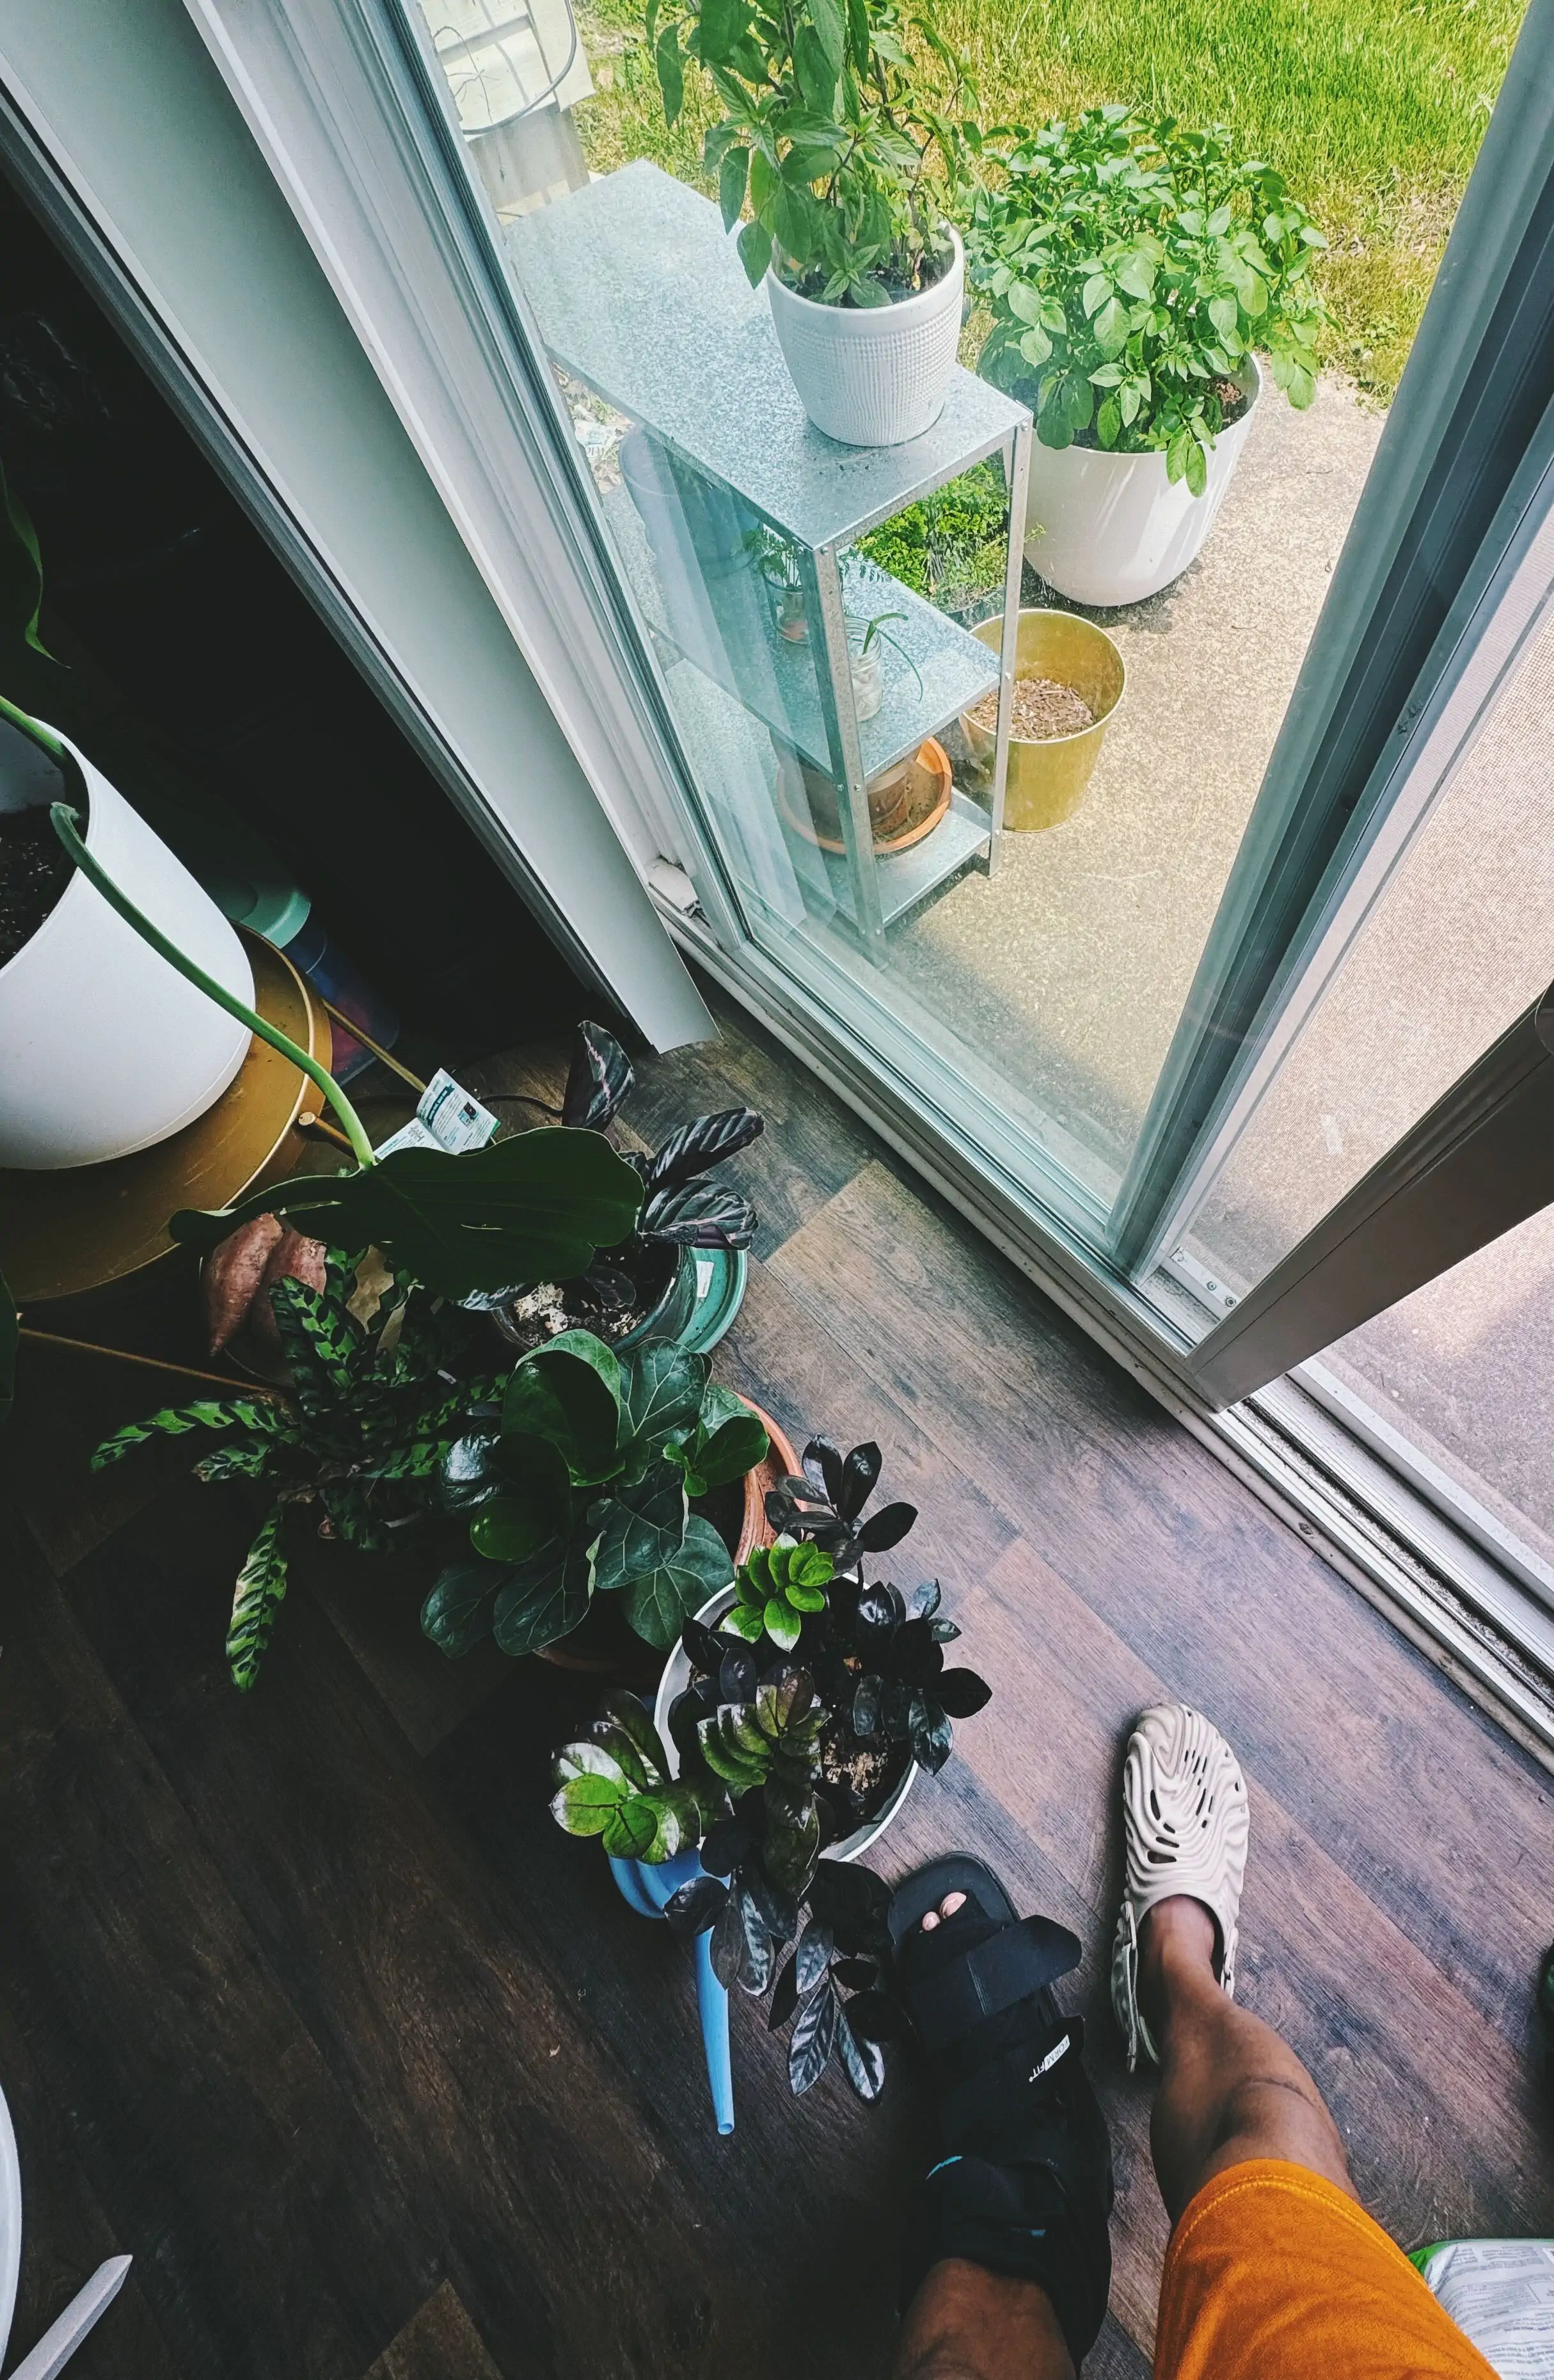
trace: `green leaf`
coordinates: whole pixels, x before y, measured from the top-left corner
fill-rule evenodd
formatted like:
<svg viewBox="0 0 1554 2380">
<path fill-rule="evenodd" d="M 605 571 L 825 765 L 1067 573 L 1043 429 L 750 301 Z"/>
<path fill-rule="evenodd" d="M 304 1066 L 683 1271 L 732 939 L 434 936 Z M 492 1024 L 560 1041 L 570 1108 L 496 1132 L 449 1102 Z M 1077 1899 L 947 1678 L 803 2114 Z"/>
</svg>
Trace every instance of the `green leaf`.
<svg viewBox="0 0 1554 2380">
<path fill-rule="evenodd" d="M 844 66 L 846 45 L 846 28 L 844 11 L 839 0 L 807 0 L 807 13 L 828 61 L 838 78 Z"/>
<path fill-rule="evenodd" d="M 672 22 L 660 31 L 654 46 L 654 61 L 667 125 L 673 127 L 681 113 L 684 97 L 684 67 L 678 43 L 677 27 Z"/>
<path fill-rule="evenodd" d="M 764 1609 L 739 1603 L 732 1608 L 718 1624 L 720 1632 L 735 1634 L 752 1644 L 758 1643 L 764 1633 Z"/>
<path fill-rule="evenodd" d="M 765 1428 L 755 1415 L 746 1410 L 722 1423 L 700 1445 L 696 1454 L 696 1468 L 703 1485 L 702 1491 L 743 1478 L 766 1458 L 770 1445 Z"/>
<path fill-rule="evenodd" d="M 1005 301 L 1012 314 L 1024 323 L 1034 326 L 1041 322 L 1044 302 L 1036 291 L 1021 282 L 1014 282 L 1005 294 Z"/>
<path fill-rule="evenodd" d="M 209 1484 L 235 1476 L 261 1476 L 265 1471 L 273 1450 L 270 1441 L 245 1439 L 217 1449 L 195 1464 L 195 1475 L 202 1483 Z"/>
<path fill-rule="evenodd" d="M 558 1783 L 564 1783 L 573 1778 L 586 1775 L 605 1781 L 619 1794 L 624 1795 L 630 1788 L 629 1775 L 608 1746 L 589 1738 L 571 1742 L 563 1746 L 555 1760 L 553 1773 Z"/>
<path fill-rule="evenodd" d="M 1092 331 L 1103 357 L 1110 358 L 1119 353 L 1127 340 L 1129 326 L 1129 311 L 1118 298 L 1111 297 L 1102 307 L 1092 322 Z"/>
<path fill-rule="evenodd" d="M 811 1613 L 824 1609 L 828 1601 L 824 1589 L 790 1577 L 784 1591 L 785 1600 L 798 1613 Z"/>
<path fill-rule="evenodd" d="M 620 1810 L 622 1796 L 605 1779 L 579 1774 L 569 1779 L 553 1796 L 550 1805 L 552 1817 L 571 1835 L 587 1838 L 602 1834 Z"/>
<path fill-rule="evenodd" d="M 772 230 L 777 248 L 800 266 L 809 264 L 820 254 L 822 210 L 811 192 L 780 185 L 772 206 Z"/>
<path fill-rule="evenodd" d="M 256 1681 L 259 1666 L 272 1635 L 279 1607 L 286 1592 L 288 1562 L 283 1536 L 284 1506 L 275 1504 L 251 1544 L 237 1580 L 225 1650 L 234 1684 L 241 1691 L 250 1691 Z"/>
<path fill-rule="evenodd" d="M 16 639 L 47 659 L 54 659 L 42 641 L 39 632 L 42 578 L 38 541 L 29 512 L 9 484 L 0 463 L 0 637 L 7 642 Z"/>
<path fill-rule="evenodd" d="M 769 1786 L 767 1790 L 767 1818 L 762 1850 L 767 1872 L 774 1884 L 800 1895 L 807 1888 L 819 1850 L 819 1814 L 814 1793 L 797 1797 Z"/>
<path fill-rule="evenodd" d="M 719 169 L 719 195 L 724 230 L 729 232 L 741 216 L 747 191 L 750 152 L 746 147 L 731 147 L 723 154 Z"/>
<path fill-rule="evenodd" d="M 738 252 L 750 285 L 755 287 L 760 285 L 770 266 L 772 249 L 771 234 L 759 221 L 749 221 L 742 226 L 738 238 Z"/>
<path fill-rule="evenodd" d="M 683 1541 L 652 1569 L 639 1571 L 622 1586 L 622 1607 L 634 1631 L 650 1645 L 667 1650 L 676 1639 L 686 1620 L 732 1579 L 733 1564 L 727 1549 L 711 1523 L 694 1513 L 686 1521 Z"/>
<path fill-rule="evenodd" d="M 1184 474 L 1188 487 L 1195 498 L 1201 498 L 1205 494 L 1207 484 L 1207 456 L 1203 445 L 1194 437 L 1190 442 L 1184 462 Z"/>
<path fill-rule="evenodd" d="M 569 1279 L 587 1269 L 598 1248 L 614 1245 L 633 1230 L 641 1202 L 641 1182 L 599 1132 L 547 1126 L 455 1157 L 439 1150 L 404 1149 L 351 1173 L 288 1178 L 216 1213 L 180 1209 L 168 1225 L 174 1239 L 207 1251 L 258 1213 L 274 1213 L 301 1232 L 336 1247 L 379 1246 L 393 1269 L 407 1273 L 437 1294 L 455 1298 L 535 1281 Z"/>
<path fill-rule="evenodd" d="M 334 1297 L 287 1275 L 273 1282 L 269 1294 L 284 1353 L 292 1373 L 295 1391 L 305 1411 L 317 1412 L 345 1400 L 353 1386 L 353 1361 L 365 1346 L 365 1335 Z"/>
<path fill-rule="evenodd" d="M 603 1481 L 618 1469 L 625 1383 L 619 1360 L 603 1341 L 582 1330 L 561 1334 L 520 1361 L 509 1380 L 502 1409 L 504 1436 L 538 1438 L 554 1445 L 565 1459 L 571 1476 L 581 1484 Z"/>
<path fill-rule="evenodd" d="M 91 1468 L 97 1471 L 120 1459 L 126 1452 L 159 1435 L 179 1435 L 197 1429 L 245 1428 L 271 1432 L 273 1410 L 269 1402 L 240 1398 L 225 1401 L 200 1400 L 183 1408 L 163 1408 L 138 1423 L 125 1425 L 99 1445 L 91 1459 Z"/>
<path fill-rule="evenodd" d="M 631 1739 L 651 1783 L 665 1783 L 670 1776 L 668 1755 L 651 1718 L 637 1696 L 625 1689 L 613 1689 L 602 1697 L 601 1715 L 614 1722 Z"/>
<path fill-rule="evenodd" d="M 1236 335 L 1239 323 L 1239 304 L 1234 295 L 1222 292 L 1210 298 L 1208 310 L 1211 322 L 1223 338 L 1231 338 Z"/>
<path fill-rule="evenodd" d="M 649 1797 L 637 1796 L 620 1804 L 610 1814 L 602 1832 L 602 1847 L 609 1857 L 620 1859 L 644 1859 L 649 1857 L 659 1832 L 659 1814 L 650 1806 Z"/>
<path fill-rule="evenodd" d="M 576 1536 L 569 1544 L 556 1543 L 516 1568 L 497 1594 L 492 1611 L 492 1633 L 501 1650 L 516 1657 L 536 1651 L 569 1633 L 588 1613 L 591 1589 L 588 1548 Z"/>
<path fill-rule="evenodd" d="M 1018 343 L 1020 352 L 1032 368 L 1038 368 L 1048 360 L 1052 353 L 1052 342 L 1046 331 L 1038 326 L 1034 326 L 1024 333 Z"/>
<path fill-rule="evenodd" d="M 623 1368 L 622 1423 L 628 1442 L 640 1456 L 660 1451 L 671 1436 L 697 1426 L 710 1367 L 708 1357 L 690 1353 L 671 1340 L 649 1340 L 627 1353 Z"/>
<path fill-rule="evenodd" d="M 748 30 L 750 24 L 750 11 L 745 0 L 702 0 L 699 15 L 697 46 L 700 56 L 706 62 L 726 66 L 737 45 Z"/>
<path fill-rule="evenodd" d="M 460 1658 L 491 1633 L 491 1602 L 495 1591 L 504 1582 L 501 1574 L 494 1574 L 489 1562 L 465 1560 L 445 1566 L 422 1605 L 421 1621 L 422 1632 L 450 1658 Z"/>
<path fill-rule="evenodd" d="M 1097 435 L 1101 448 L 1110 451 L 1115 447 L 1122 425 L 1120 402 L 1115 396 L 1108 396 L 1099 407 L 1097 417 Z"/>
<path fill-rule="evenodd" d="M 528 1560 L 558 1536 L 550 1512 L 535 1501 L 504 1495 L 480 1507 L 470 1523 L 469 1536 L 473 1550 L 489 1560 L 516 1564 Z"/>
<path fill-rule="evenodd" d="M 802 1623 L 799 1613 L 794 1609 L 784 1597 L 775 1596 L 766 1605 L 763 1617 L 766 1633 L 783 1650 L 791 1650 L 798 1644 Z"/>
<path fill-rule="evenodd" d="M 1094 317 L 1112 296 L 1110 277 L 1105 273 L 1096 273 L 1086 280 L 1082 294 L 1082 304 L 1087 317 Z"/>
<path fill-rule="evenodd" d="M 658 1570 L 683 1541 L 687 1515 L 686 1493 L 682 1480 L 672 1471 L 659 1471 L 638 1485 L 606 1500 L 601 1509 L 602 1519 L 591 1548 L 593 1585 L 597 1593 L 621 1592 L 639 1574 Z"/>
</svg>

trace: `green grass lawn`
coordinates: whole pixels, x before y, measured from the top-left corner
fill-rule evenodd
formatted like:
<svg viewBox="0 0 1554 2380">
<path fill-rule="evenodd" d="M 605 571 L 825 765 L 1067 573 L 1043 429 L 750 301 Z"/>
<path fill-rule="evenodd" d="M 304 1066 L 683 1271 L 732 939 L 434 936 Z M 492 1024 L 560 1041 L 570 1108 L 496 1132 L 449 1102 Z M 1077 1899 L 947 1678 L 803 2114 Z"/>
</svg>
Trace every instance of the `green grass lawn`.
<svg viewBox="0 0 1554 2380">
<path fill-rule="evenodd" d="M 1222 122 L 1282 172 L 1330 237 L 1321 280 L 1335 319 L 1325 358 L 1382 400 L 1394 390 L 1523 15 L 1524 0 L 939 0 L 941 30 L 967 52 L 981 88 L 983 122 L 1037 121 L 1105 100 L 1148 101 L 1192 123 Z M 706 188 L 699 167 L 700 131 L 714 113 L 704 91 L 687 88 L 686 117 L 667 133 L 650 63 L 630 46 L 641 15 L 637 0 L 595 0 L 582 20 L 601 91 L 577 111 L 585 149 L 596 171 L 644 155 Z"/>
</svg>

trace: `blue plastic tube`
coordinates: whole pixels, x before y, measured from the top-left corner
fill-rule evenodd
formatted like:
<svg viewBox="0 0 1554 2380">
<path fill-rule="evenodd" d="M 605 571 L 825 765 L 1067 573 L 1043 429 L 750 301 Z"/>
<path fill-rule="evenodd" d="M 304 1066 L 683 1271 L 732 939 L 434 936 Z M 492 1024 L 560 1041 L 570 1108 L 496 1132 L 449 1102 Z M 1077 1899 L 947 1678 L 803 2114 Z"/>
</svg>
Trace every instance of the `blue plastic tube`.
<svg viewBox="0 0 1554 2380">
<path fill-rule="evenodd" d="M 698 1935 L 695 1946 L 698 2005 L 713 2111 L 720 2134 L 728 2135 L 735 2130 L 728 1997 L 711 1967 L 710 1933 Z M 666 1901 L 680 1886 L 703 1872 L 698 1852 L 693 1849 L 657 1865 L 612 1858 L 609 1863 L 618 1888 L 630 1907 L 644 1916 L 662 1917 Z"/>
</svg>

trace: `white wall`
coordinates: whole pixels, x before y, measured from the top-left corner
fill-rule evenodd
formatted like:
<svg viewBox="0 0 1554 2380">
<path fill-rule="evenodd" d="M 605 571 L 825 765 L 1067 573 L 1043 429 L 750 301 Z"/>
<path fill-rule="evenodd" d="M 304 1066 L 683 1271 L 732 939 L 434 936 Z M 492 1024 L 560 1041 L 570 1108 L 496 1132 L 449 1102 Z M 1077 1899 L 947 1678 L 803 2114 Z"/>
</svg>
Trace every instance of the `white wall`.
<svg viewBox="0 0 1554 2380">
<path fill-rule="evenodd" d="M 568 929 L 621 1006 L 658 1048 L 708 1037 L 713 1028 L 693 984 L 180 0 L 7 0 L 0 19 L 0 74 L 13 104 L 285 512 L 325 566 L 407 697 L 396 706 L 423 746 L 523 888 Z"/>
</svg>

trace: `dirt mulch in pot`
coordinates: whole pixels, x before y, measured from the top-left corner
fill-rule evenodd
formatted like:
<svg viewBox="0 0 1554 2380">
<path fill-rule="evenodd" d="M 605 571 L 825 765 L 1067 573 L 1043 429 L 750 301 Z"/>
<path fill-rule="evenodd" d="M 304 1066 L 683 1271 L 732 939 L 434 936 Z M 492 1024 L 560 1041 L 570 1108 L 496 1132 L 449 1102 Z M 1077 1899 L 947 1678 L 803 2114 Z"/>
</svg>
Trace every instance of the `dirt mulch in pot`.
<svg viewBox="0 0 1554 2380">
<path fill-rule="evenodd" d="M 820 1774 L 818 1790 L 832 1810 L 838 1840 L 843 1840 L 876 1816 L 903 1776 L 911 1757 L 907 1746 L 898 1743 L 864 1744 L 849 1737 L 838 1719 L 831 1721 L 820 1739 Z"/>
<path fill-rule="evenodd" d="M 57 905 L 73 872 L 73 863 L 55 834 L 47 808 L 36 808 L 15 813 L 0 813 L 0 966 L 18 954 Z"/>
<path fill-rule="evenodd" d="M 1060 682 L 1038 676 L 1016 679 L 1014 693 L 1010 734 L 1021 741 L 1041 741 L 1077 734 L 1094 724 L 1094 713 L 1075 689 Z M 996 733 L 998 693 L 994 688 L 965 714 L 971 722 L 989 734 Z"/>
</svg>

